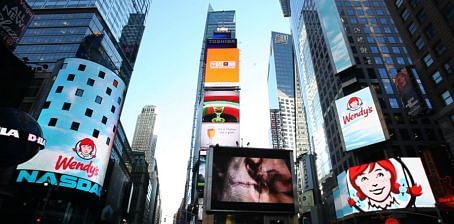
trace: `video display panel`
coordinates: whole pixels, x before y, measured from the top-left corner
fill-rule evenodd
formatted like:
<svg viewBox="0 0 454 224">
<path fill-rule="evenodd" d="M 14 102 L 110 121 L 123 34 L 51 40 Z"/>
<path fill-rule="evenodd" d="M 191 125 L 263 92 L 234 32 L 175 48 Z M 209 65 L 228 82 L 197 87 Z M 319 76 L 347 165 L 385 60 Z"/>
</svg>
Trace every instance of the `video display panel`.
<svg viewBox="0 0 454 224">
<path fill-rule="evenodd" d="M 201 147 L 207 148 L 212 145 L 227 146 L 237 146 L 238 141 L 240 141 L 240 123 L 202 123 L 201 134 Z"/>
<path fill-rule="evenodd" d="M 346 151 L 349 151 L 387 140 L 389 138 L 385 123 L 381 116 L 381 109 L 379 105 L 375 103 L 370 87 L 367 87 L 339 99 L 335 101 L 338 116 Z"/>
<path fill-rule="evenodd" d="M 208 48 L 206 54 L 205 76 L 204 83 L 206 87 L 221 86 L 223 87 L 228 86 L 239 86 L 239 48 Z"/>
<path fill-rule="evenodd" d="M 355 213 L 361 213 L 385 210 L 419 207 L 431 208 L 435 207 L 435 200 L 422 163 L 420 158 L 406 157 L 404 158 L 393 158 L 365 164 L 349 168 L 346 172 L 341 173 L 338 177 L 338 190 L 334 192 L 334 196 L 336 212 L 338 218 Z"/>
<path fill-rule="evenodd" d="M 213 211 L 258 212 L 295 213 L 295 204 L 296 196 L 294 171 L 293 167 L 291 151 L 285 150 L 255 149 L 245 148 L 216 147 L 210 150 L 212 156 L 208 168 L 210 173 L 208 183 L 209 210 Z"/>
<path fill-rule="evenodd" d="M 240 100 L 240 96 L 239 91 L 205 91 L 203 107 L 203 115 L 202 120 L 203 122 L 218 123 L 238 123 L 240 119 L 240 106 L 239 104 Z"/>
</svg>

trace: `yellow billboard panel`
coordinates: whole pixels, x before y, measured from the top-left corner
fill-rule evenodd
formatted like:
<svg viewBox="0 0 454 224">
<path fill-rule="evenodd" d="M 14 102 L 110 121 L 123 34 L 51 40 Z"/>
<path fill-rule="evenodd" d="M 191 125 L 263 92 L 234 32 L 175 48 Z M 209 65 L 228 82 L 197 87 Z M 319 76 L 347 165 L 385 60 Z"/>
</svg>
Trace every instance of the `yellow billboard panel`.
<svg viewBox="0 0 454 224">
<path fill-rule="evenodd" d="M 239 86 L 239 48 L 208 48 L 207 51 L 207 56 L 205 70 L 205 86 Z"/>
</svg>

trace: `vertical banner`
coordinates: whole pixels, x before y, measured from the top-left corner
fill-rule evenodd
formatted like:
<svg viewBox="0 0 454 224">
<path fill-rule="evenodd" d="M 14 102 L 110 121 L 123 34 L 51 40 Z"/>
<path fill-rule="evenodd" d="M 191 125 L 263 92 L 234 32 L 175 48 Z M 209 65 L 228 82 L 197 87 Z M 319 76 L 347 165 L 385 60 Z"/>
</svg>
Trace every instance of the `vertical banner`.
<svg viewBox="0 0 454 224">
<path fill-rule="evenodd" d="M 407 111 L 407 114 L 414 117 L 418 115 L 423 111 L 425 106 L 419 93 L 419 89 L 415 87 L 417 84 L 413 76 L 411 76 L 406 68 L 400 69 L 395 78 L 395 84 L 400 93 L 402 102 Z"/>
</svg>

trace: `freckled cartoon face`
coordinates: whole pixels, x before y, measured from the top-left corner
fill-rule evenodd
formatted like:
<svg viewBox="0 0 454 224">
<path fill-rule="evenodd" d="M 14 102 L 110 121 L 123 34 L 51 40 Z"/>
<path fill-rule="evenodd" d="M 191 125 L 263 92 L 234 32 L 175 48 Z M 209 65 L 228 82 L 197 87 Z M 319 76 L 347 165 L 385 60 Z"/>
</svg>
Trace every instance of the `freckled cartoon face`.
<svg viewBox="0 0 454 224">
<path fill-rule="evenodd" d="M 365 195 L 372 200 L 379 202 L 384 201 L 389 195 L 391 191 L 391 176 L 390 172 L 385 169 L 377 163 L 372 171 L 368 173 L 368 169 L 365 171 L 355 179 L 355 182 L 359 187 L 364 194 Z"/>
<path fill-rule="evenodd" d="M 81 145 L 80 147 L 81 149 L 81 153 L 84 155 L 90 155 L 93 150 L 93 148 L 89 145 Z"/>
</svg>

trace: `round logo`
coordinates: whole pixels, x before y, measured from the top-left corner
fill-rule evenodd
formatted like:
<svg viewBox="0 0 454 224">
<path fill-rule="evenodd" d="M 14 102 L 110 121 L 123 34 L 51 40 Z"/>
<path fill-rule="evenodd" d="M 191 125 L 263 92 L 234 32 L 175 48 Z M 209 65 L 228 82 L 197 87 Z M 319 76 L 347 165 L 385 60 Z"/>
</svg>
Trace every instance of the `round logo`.
<svg viewBox="0 0 454 224">
<path fill-rule="evenodd" d="M 355 111 L 361 108 L 362 104 L 363 104 L 362 100 L 358 97 L 351 97 L 348 101 L 347 106 L 347 110 L 354 111 Z"/>
<path fill-rule="evenodd" d="M 96 157 L 96 146 L 94 142 L 94 141 L 89 138 L 84 138 L 77 142 L 74 148 L 73 149 L 79 157 L 83 159 L 88 160 L 92 159 Z"/>
</svg>

